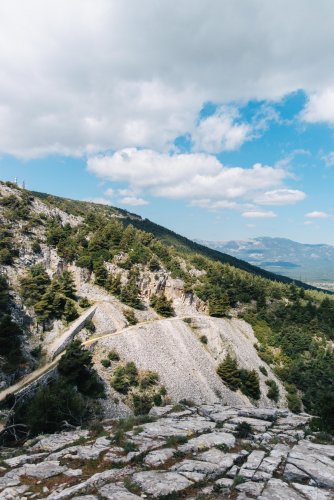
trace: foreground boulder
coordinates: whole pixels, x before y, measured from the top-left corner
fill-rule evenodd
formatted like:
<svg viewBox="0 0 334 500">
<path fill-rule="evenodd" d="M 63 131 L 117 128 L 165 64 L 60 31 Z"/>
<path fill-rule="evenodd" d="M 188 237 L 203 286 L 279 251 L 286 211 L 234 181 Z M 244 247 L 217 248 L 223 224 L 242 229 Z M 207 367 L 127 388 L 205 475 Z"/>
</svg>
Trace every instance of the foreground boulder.
<svg viewBox="0 0 334 500">
<path fill-rule="evenodd" d="M 81 500 L 120 500 L 180 498 L 195 500 L 233 499 L 242 500 L 256 498 L 263 500 L 329 500 L 334 498 L 334 444 L 316 444 L 316 438 L 308 429 L 309 415 L 295 415 L 285 410 L 243 408 L 215 404 L 189 407 L 180 405 L 153 409 L 147 419 L 128 421 L 127 425 L 114 421 L 106 422 L 98 435 L 92 431 L 79 429 L 50 436 L 41 436 L 23 446 L 20 455 L 17 449 L 1 451 L 0 497 L 9 500 L 47 499 L 54 500 L 72 499 Z M 240 425 L 246 422 L 250 431 L 246 436 L 240 432 Z"/>
</svg>

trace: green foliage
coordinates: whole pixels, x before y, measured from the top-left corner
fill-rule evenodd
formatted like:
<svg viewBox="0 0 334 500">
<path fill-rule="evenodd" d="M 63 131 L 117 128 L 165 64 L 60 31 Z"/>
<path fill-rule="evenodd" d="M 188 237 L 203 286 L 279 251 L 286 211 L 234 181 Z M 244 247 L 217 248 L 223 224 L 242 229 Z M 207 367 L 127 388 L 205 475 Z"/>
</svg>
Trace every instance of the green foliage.
<svg viewBox="0 0 334 500">
<path fill-rule="evenodd" d="M 76 308 L 72 301 L 66 301 L 65 304 L 64 311 L 63 315 L 66 321 L 69 322 L 73 321 L 75 319 L 79 316 Z"/>
<path fill-rule="evenodd" d="M 3 357 L 4 361 L 2 368 L 6 373 L 12 373 L 18 370 L 20 364 L 25 361 L 21 348 L 21 340 L 22 332 L 19 326 L 11 319 L 10 312 L 10 301 L 9 288 L 6 280 L 4 276 L 0 274 L 0 356 Z"/>
<path fill-rule="evenodd" d="M 85 309 L 91 306 L 91 304 L 87 297 L 84 297 L 80 299 L 78 303 L 80 307 Z M 86 326 L 87 328 L 87 323 Z"/>
<path fill-rule="evenodd" d="M 138 321 L 133 310 L 131 309 L 123 309 L 123 314 L 127 321 L 128 321 L 129 325 L 134 325 L 138 323 Z"/>
<path fill-rule="evenodd" d="M 101 363 L 104 368 L 109 368 L 111 366 L 111 362 L 110 359 L 103 359 L 102 358 Z"/>
<path fill-rule="evenodd" d="M 116 390 L 122 394 L 127 395 L 127 402 L 133 409 L 135 415 L 146 415 L 154 405 L 162 405 L 162 397 L 165 393 L 164 389 L 158 387 L 159 377 L 157 373 L 148 370 L 139 372 L 133 362 L 130 362 L 116 367 L 111 380 L 111 386 Z"/>
<path fill-rule="evenodd" d="M 114 389 L 122 394 L 127 394 L 132 386 L 138 386 L 138 370 L 133 362 L 129 362 L 125 364 L 118 366 L 115 370 L 113 374 L 111 381 L 111 385 Z"/>
<path fill-rule="evenodd" d="M 15 241 L 10 230 L 4 227 L 0 229 L 0 264 L 5 265 L 10 265 L 14 262 L 14 257 L 18 256 L 18 251 L 15 247 Z"/>
<path fill-rule="evenodd" d="M 136 269 L 133 269 L 129 276 L 127 284 L 121 287 L 119 297 L 122 302 L 129 306 L 137 309 L 141 309 L 142 305 L 141 301 L 139 297 L 140 291 L 137 281 L 138 277 L 138 273 Z"/>
<path fill-rule="evenodd" d="M 278 402 L 279 396 L 279 388 L 277 384 L 274 380 L 267 380 L 266 383 L 269 389 L 267 395 L 268 398 L 274 400 L 272 401 Z"/>
<path fill-rule="evenodd" d="M 287 396 L 288 406 L 289 410 L 295 413 L 300 413 L 301 411 L 301 401 L 297 391 L 297 387 L 292 384 L 286 384 L 285 388 L 286 388 L 287 392 Z"/>
<path fill-rule="evenodd" d="M 201 343 L 205 344 L 204 345 L 208 344 L 208 339 L 206 335 L 202 335 L 201 337 L 200 335 L 200 339 Z"/>
<path fill-rule="evenodd" d="M 63 317 L 67 321 L 72 321 L 78 317 L 78 313 L 74 304 L 74 300 L 76 299 L 74 282 L 69 271 L 64 270 L 62 274 L 54 277 L 51 281 L 42 265 L 38 264 L 30 268 L 26 274 L 20 280 L 20 288 L 22 296 L 27 305 L 34 307 L 37 319 L 44 327 L 47 322 L 52 319 L 57 319 Z"/>
<path fill-rule="evenodd" d="M 237 424 L 235 431 L 236 429 L 236 436 L 241 439 L 245 439 L 248 438 L 252 431 L 251 425 L 247 422 L 245 421 L 243 421 Z"/>
<path fill-rule="evenodd" d="M 113 349 L 109 352 L 108 357 L 108 359 L 112 361 L 118 361 L 120 360 L 120 356 L 119 355 L 115 349 Z"/>
<path fill-rule="evenodd" d="M 258 374 L 255 370 L 251 370 L 241 369 L 239 373 L 240 373 L 240 388 L 243 393 L 247 396 L 253 399 L 258 400 L 261 394 L 260 391 L 259 378 Z"/>
<path fill-rule="evenodd" d="M 266 366 L 261 365 L 259 368 L 260 371 L 263 375 L 268 376 L 268 373 L 266 368 L 264 367 Z"/>
<path fill-rule="evenodd" d="M 98 260 L 93 263 L 93 268 L 95 276 L 95 283 L 101 286 L 105 286 L 106 284 L 108 275 L 107 270 L 102 259 Z"/>
<path fill-rule="evenodd" d="M 226 385 L 233 391 L 235 391 L 239 388 L 240 384 L 240 375 L 236 359 L 229 354 L 228 353 L 224 360 L 219 365 L 217 369 L 218 374 Z"/>
<path fill-rule="evenodd" d="M 154 308 L 157 313 L 164 317 L 169 317 L 174 316 L 175 313 L 172 304 L 172 300 L 168 300 L 164 294 L 162 295 L 152 295 L 150 301 L 150 305 Z"/>
<path fill-rule="evenodd" d="M 40 244 L 38 240 L 34 240 L 31 247 L 33 252 L 37 254 L 40 254 L 41 252 L 41 248 Z"/>
<path fill-rule="evenodd" d="M 100 397 L 104 397 L 104 391 L 103 386 L 93 368 L 92 355 L 89 351 L 83 348 L 79 340 L 75 340 L 68 346 L 66 351 L 59 361 L 58 368 L 59 374 L 70 384 L 77 387 L 80 392 L 86 396 L 98 398 Z"/>
<path fill-rule="evenodd" d="M 219 365 L 217 369 L 218 374 L 226 385 L 232 390 L 235 391 L 239 388 L 247 396 L 253 399 L 259 399 L 260 395 L 259 376 L 255 370 L 238 369 L 237 360 L 228 353 L 224 360 Z"/>
</svg>

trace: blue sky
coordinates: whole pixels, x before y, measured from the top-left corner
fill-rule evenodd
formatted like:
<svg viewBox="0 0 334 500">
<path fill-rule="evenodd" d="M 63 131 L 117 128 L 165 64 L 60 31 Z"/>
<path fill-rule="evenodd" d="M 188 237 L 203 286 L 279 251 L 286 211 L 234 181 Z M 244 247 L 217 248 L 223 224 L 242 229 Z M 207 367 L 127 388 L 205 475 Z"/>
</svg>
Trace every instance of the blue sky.
<svg viewBox="0 0 334 500">
<path fill-rule="evenodd" d="M 27 6 L 18 0 L 0 6 L 0 44 L 0 179 L 25 181 L 28 188 L 71 198 L 98 201 L 128 209 L 191 238 L 214 240 L 241 239 L 258 236 L 279 236 L 310 243 L 334 243 L 334 198 L 334 63 L 332 51 L 334 36 L 330 21 L 334 14 L 333 2 L 321 0 L 321 10 L 296 0 L 293 6 L 284 0 L 273 4 L 255 1 L 211 2 L 181 0 L 172 12 L 166 0 L 155 4 L 142 0 L 140 12 L 132 2 L 62 0 L 52 7 L 39 0 L 34 0 Z M 292 19 L 286 20 L 285 11 L 288 4 Z M 252 33 L 248 28 L 250 18 L 253 23 Z"/>
</svg>

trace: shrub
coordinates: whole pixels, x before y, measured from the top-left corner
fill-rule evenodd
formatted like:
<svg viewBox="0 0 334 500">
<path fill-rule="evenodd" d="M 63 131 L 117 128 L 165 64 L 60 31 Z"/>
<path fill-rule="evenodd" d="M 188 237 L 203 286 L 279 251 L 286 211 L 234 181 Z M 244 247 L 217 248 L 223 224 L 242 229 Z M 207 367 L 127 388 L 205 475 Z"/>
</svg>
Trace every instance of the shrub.
<svg viewBox="0 0 334 500">
<path fill-rule="evenodd" d="M 279 389 L 277 383 L 273 380 L 267 380 L 266 383 L 269 389 L 267 395 L 268 398 L 273 400 L 273 401 L 277 402 L 279 398 Z"/>
<path fill-rule="evenodd" d="M 79 306 L 82 308 L 86 308 L 90 307 L 91 303 L 88 299 L 87 297 L 84 297 L 79 300 Z"/>
<path fill-rule="evenodd" d="M 144 371 L 142 371 L 139 375 L 139 385 L 141 389 L 145 389 L 149 387 L 153 386 L 157 384 L 159 380 L 159 376 L 158 373 L 148 370 Z"/>
<path fill-rule="evenodd" d="M 205 346 L 208 342 L 208 339 L 206 335 L 202 335 L 201 337 L 200 335 L 200 339 L 201 343 L 205 344 Z"/>
<path fill-rule="evenodd" d="M 101 363 L 104 368 L 109 368 L 111 365 L 111 361 L 108 359 L 103 359 L 102 358 Z"/>
<path fill-rule="evenodd" d="M 133 362 L 129 362 L 124 365 L 118 366 L 115 370 L 113 376 L 111 380 L 111 385 L 114 389 L 122 394 L 127 394 L 131 387 L 138 385 L 138 370 Z"/>
<path fill-rule="evenodd" d="M 108 357 L 108 359 L 111 361 L 118 361 L 120 360 L 120 356 L 119 355 L 115 349 L 113 349 L 109 352 Z"/>
<path fill-rule="evenodd" d="M 138 323 L 138 321 L 133 310 L 131 309 L 123 309 L 123 314 L 126 319 L 130 325 L 134 325 Z"/>
<path fill-rule="evenodd" d="M 41 247 L 39 242 L 37 241 L 39 240 L 34 240 L 32 243 L 32 251 L 37 254 L 41 253 Z"/>
<path fill-rule="evenodd" d="M 152 295 L 150 302 L 151 307 L 153 307 L 157 313 L 164 317 L 170 317 L 174 315 L 174 310 L 172 304 L 172 300 L 168 300 L 164 294 L 162 295 Z"/>
<path fill-rule="evenodd" d="M 268 373 L 266 368 L 265 368 L 262 364 L 259 368 L 260 371 L 263 375 L 268 376 Z"/>
<path fill-rule="evenodd" d="M 247 422 L 244 421 L 239 423 L 238 424 L 236 428 L 236 433 L 237 437 L 241 439 L 245 439 L 250 435 L 252 430 L 251 425 Z"/>
<path fill-rule="evenodd" d="M 96 330 L 95 324 L 93 323 L 92 319 L 90 319 L 85 322 L 85 327 L 89 333 L 93 334 Z"/>
</svg>

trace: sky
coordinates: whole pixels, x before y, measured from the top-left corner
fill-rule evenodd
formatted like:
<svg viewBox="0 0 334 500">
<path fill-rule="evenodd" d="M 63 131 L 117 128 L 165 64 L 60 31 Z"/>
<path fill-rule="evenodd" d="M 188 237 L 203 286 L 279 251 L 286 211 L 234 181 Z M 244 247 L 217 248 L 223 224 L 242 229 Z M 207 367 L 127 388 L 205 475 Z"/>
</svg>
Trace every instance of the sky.
<svg viewBox="0 0 334 500">
<path fill-rule="evenodd" d="M 27 188 L 70 198 L 106 203 L 129 210 L 191 238 L 210 240 L 244 239 L 259 236 L 284 237 L 307 243 L 334 243 L 334 29 L 334 1 L 306 2 L 302 0 L 178 0 L 29 0 L 0 0 L 0 180 L 25 181 Z"/>
</svg>

